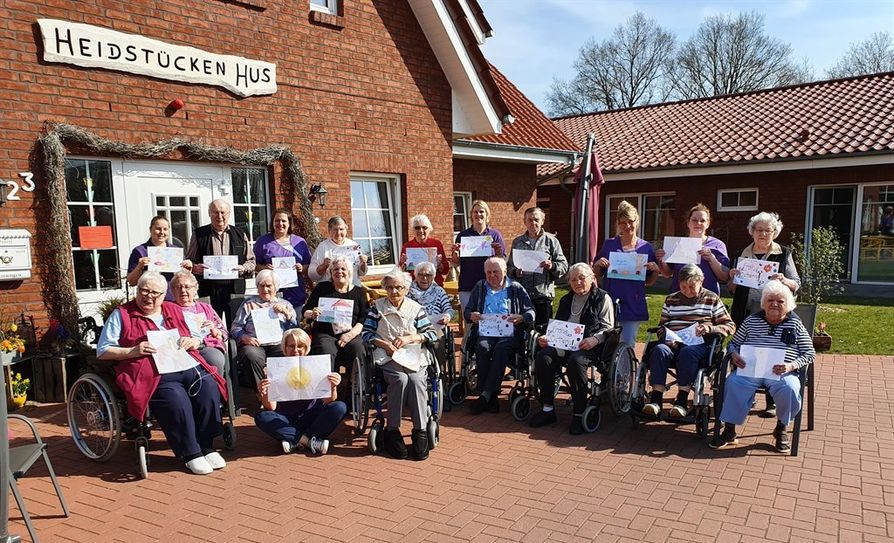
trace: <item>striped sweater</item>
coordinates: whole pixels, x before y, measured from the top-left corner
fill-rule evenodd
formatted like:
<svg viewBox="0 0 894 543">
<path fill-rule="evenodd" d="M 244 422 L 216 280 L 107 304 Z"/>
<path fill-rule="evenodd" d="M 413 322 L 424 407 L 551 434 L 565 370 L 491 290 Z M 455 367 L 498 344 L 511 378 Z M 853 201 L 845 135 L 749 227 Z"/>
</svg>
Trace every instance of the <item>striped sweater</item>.
<svg viewBox="0 0 894 543">
<path fill-rule="evenodd" d="M 363 342 L 371 344 L 375 338 L 390 342 L 403 335 L 419 334 L 423 335 L 423 343 L 433 343 L 438 340 L 437 335 L 423 308 L 416 302 L 405 297 L 400 308 L 395 308 L 387 298 L 381 298 L 372 303 L 363 325 L 362 338 Z M 386 363 L 391 359 L 381 347 L 375 347 L 373 354 L 373 360 L 378 366 Z"/>
<path fill-rule="evenodd" d="M 766 321 L 764 312 L 761 311 L 746 318 L 727 347 L 728 352 L 739 352 L 741 346 L 746 345 L 786 350 L 785 363 L 796 363 L 798 370 L 812 363 L 815 358 L 815 352 L 810 334 L 799 318 L 793 317 L 791 313 L 779 324 L 773 325 Z"/>
<path fill-rule="evenodd" d="M 719 296 L 712 291 L 702 288 L 695 298 L 686 298 L 680 290 L 666 297 L 661 313 L 659 326 L 674 331 L 685 329 L 695 323 L 708 323 L 711 327 L 709 333 L 725 336 L 732 335 L 735 331 L 735 326 L 725 306 Z"/>
</svg>

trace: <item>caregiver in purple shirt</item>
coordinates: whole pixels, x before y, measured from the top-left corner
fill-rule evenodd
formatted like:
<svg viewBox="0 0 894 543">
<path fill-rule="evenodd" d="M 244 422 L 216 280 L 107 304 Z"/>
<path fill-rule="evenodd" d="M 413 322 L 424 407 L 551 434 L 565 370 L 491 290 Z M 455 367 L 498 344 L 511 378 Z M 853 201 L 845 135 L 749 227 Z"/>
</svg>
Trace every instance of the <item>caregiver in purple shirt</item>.
<svg viewBox="0 0 894 543">
<path fill-rule="evenodd" d="M 702 248 L 699 252 L 700 258 L 699 267 L 704 274 L 703 288 L 714 292 L 719 295 L 720 291 L 719 283 L 729 281 L 729 260 L 727 250 L 724 242 L 706 234 L 711 222 L 709 209 L 705 205 L 698 203 L 690 209 L 687 221 L 689 237 L 702 238 Z M 674 277 L 669 293 L 673 293 L 679 290 L 678 274 L 684 264 L 668 264 L 663 261 L 665 254 L 664 249 L 658 249 L 656 255 L 662 274 L 666 277 Z"/>
<path fill-rule="evenodd" d="M 291 303 L 299 316 L 307 297 L 305 279 L 306 269 L 311 259 L 311 254 L 307 243 L 304 238 L 292 233 L 293 227 L 293 216 L 289 210 L 280 208 L 274 211 L 271 226 L 271 233 L 261 237 L 254 243 L 254 252 L 256 264 L 256 270 L 273 269 L 272 262 L 273 257 L 295 257 L 295 268 L 298 273 L 298 284 L 294 287 L 280 289 L 279 295 Z"/>
<path fill-rule="evenodd" d="M 474 257 L 460 257 L 460 242 L 462 238 L 476 236 L 491 236 L 492 240 L 491 245 L 493 256 L 505 257 L 506 251 L 505 243 L 502 234 L 497 230 L 488 226 L 489 219 L 491 214 L 488 204 L 482 200 L 474 200 L 469 213 L 472 226 L 457 235 L 450 260 L 454 266 L 459 266 L 458 292 L 461 305 L 464 309 L 468 303 L 471 292 L 478 281 L 485 279 L 484 264 L 489 256 Z"/>
<path fill-rule="evenodd" d="M 645 280 L 629 280 L 605 277 L 603 281 L 603 288 L 610 296 L 613 302 L 619 299 L 619 324 L 622 329 L 621 341 L 631 346 L 635 346 L 637 333 L 641 322 L 649 320 L 646 298 L 645 287 L 654 284 L 659 275 L 659 269 L 656 263 L 656 256 L 650 243 L 639 238 L 636 234 L 639 222 L 638 210 L 630 203 L 623 201 L 619 204 L 616 222 L 617 236 L 606 240 L 596 257 L 593 267 L 597 278 L 605 275 L 609 265 L 610 253 L 616 252 L 647 254 L 646 275 Z"/>
</svg>

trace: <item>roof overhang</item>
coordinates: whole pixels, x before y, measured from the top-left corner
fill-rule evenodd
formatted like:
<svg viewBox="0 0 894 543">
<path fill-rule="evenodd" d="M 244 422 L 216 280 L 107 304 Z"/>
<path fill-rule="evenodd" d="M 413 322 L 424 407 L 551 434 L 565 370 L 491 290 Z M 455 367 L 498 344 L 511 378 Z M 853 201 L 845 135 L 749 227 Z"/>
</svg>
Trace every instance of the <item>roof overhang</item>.
<svg viewBox="0 0 894 543">
<path fill-rule="evenodd" d="M 453 158 L 474 160 L 537 164 L 550 163 L 571 164 L 577 152 L 517 146 L 465 140 L 453 140 Z"/>
<path fill-rule="evenodd" d="M 502 127 L 502 119 L 489 97 L 481 78 L 457 28 L 444 0 L 409 0 L 410 5 L 440 65 L 452 88 L 452 128 L 454 137 L 491 134 L 500 134 Z M 484 35 L 482 29 L 478 28 L 476 39 Z M 468 10 L 467 5 L 463 10 Z"/>
</svg>

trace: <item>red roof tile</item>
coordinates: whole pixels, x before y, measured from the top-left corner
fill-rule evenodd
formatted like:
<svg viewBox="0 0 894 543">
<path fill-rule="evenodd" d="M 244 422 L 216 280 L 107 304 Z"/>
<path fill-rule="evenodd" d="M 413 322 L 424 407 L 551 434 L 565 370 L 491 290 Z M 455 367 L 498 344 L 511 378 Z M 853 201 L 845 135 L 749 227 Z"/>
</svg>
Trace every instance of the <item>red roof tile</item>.
<svg viewBox="0 0 894 543">
<path fill-rule="evenodd" d="M 678 167 L 707 166 L 810 158 L 861 153 L 889 153 L 894 151 L 894 72 L 883 73 L 724 96 L 557 118 L 553 121 L 583 149 L 588 132 L 595 132 L 602 167 L 604 172 L 620 172 Z M 543 178 L 563 170 L 560 165 L 540 165 L 538 172 Z"/>
<path fill-rule="evenodd" d="M 577 147 L 574 142 L 540 111 L 519 89 L 490 63 L 489 69 L 501 95 L 505 101 L 511 114 L 516 120 L 510 124 L 504 123 L 501 134 L 468 137 L 463 140 L 524 147 L 568 151 L 575 151 Z"/>
</svg>

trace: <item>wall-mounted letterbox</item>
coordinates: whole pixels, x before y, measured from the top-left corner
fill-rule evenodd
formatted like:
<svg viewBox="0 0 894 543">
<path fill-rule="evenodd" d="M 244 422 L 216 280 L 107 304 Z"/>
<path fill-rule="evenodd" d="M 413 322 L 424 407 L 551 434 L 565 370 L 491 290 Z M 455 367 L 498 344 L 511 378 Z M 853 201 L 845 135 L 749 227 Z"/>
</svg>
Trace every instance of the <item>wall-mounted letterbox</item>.
<svg viewBox="0 0 894 543">
<path fill-rule="evenodd" d="M 31 274 L 32 262 L 30 244 L 31 233 L 23 229 L 0 229 L 0 281 L 12 281 L 30 278 Z"/>
</svg>

